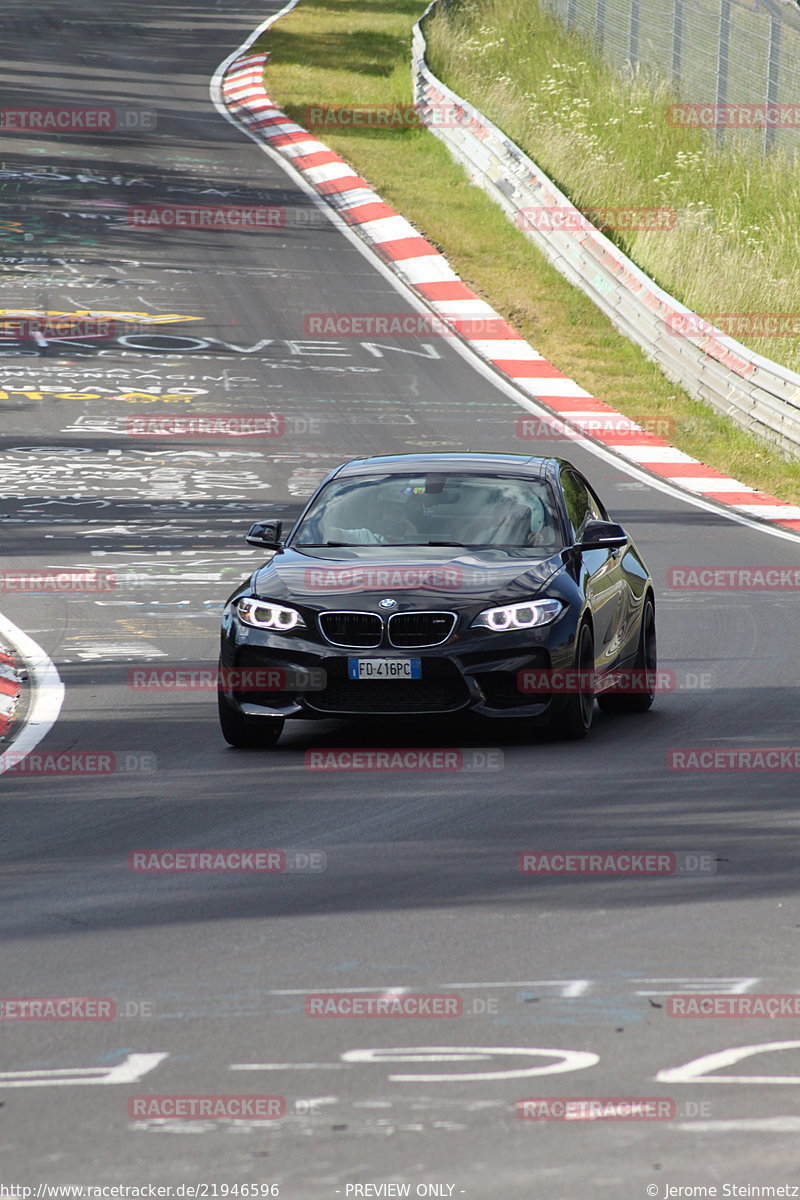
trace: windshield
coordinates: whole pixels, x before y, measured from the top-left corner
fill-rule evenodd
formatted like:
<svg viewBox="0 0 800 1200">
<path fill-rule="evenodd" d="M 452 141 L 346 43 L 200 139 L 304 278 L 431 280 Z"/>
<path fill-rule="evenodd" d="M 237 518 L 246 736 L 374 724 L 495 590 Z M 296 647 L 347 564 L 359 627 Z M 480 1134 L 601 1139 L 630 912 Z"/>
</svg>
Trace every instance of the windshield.
<svg viewBox="0 0 800 1200">
<path fill-rule="evenodd" d="M 357 545 L 461 545 L 473 547 L 536 547 L 545 555 L 563 547 L 550 486 L 541 480 L 468 473 L 415 475 L 394 474 L 333 480 L 322 490 L 292 538 L 292 546 Z"/>
</svg>

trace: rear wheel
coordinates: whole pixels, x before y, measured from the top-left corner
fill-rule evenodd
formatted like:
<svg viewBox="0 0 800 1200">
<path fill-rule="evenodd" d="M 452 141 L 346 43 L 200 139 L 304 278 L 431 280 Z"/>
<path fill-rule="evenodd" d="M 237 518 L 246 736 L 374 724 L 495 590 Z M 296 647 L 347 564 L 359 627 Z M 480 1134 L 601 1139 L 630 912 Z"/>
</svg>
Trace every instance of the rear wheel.
<svg viewBox="0 0 800 1200">
<path fill-rule="evenodd" d="M 595 698 L 591 678 L 595 670 L 593 636 L 588 625 L 584 624 L 579 631 L 576 650 L 574 668 L 581 673 L 580 678 L 581 690 L 571 694 L 565 707 L 550 718 L 551 729 L 557 737 L 566 740 L 579 740 L 586 737 L 592 724 Z"/>
<path fill-rule="evenodd" d="M 249 717 L 240 713 L 231 705 L 220 690 L 218 697 L 219 720 L 223 737 L 230 745 L 240 748 L 252 748 L 273 746 L 278 742 L 284 726 L 284 718 L 262 717 Z"/>
<path fill-rule="evenodd" d="M 648 598 L 643 609 L 639 646 L 633 669 L 633 685 L 637 690 L 624 694 L 611 691 L 598 698 L 598 704 L 603 711 L 608 713 L 641 712 L 649 710 L 655 700 L 655 680 L 657 668 L 657 644 L 654 608 L 652 602 Z"/>
</svg>

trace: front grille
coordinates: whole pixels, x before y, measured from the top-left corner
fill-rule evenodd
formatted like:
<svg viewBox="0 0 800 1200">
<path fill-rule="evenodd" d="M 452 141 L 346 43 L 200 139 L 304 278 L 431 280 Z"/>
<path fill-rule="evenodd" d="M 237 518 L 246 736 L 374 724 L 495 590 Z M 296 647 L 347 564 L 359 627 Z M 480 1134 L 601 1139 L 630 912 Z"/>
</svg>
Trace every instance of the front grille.
<svg viewBox="0 0 800 1200">
<path fill-rule="evenodd" d="M 319 617 L 320 627 L 324 637 L 333 644 L 344 647 L 363 648 L 375 648 L 381 644 L 383 633 L 383 622 L 377 614 L 344 611 L 322 613 Z"/>
<path fill-rule="evenodd" d="M 397 648 L 419 648 L 435 646 L 447 640 L 456 625 L 456 616 L 449 612 L 410 612 L 392 615 L 388 622 L 388 635 L 390 643 Z"/>
<path fill-rule="evenodd" d="M 463 678 L 454 663 L 447 660 L 428 658 L 422 658 L 422 678 L 417 680 L 350 680 L 347 676 L 347 667 L 345 658 L 327 658 L 321 663 L 327 674 L 327 685 L 324 691 L 307 694 L 305 698 L 307 705 L 323 712 L 408 715 L 418 713 L 452 711 L 463 707 L 469 700 L 469 693 Z"/>
</svg>

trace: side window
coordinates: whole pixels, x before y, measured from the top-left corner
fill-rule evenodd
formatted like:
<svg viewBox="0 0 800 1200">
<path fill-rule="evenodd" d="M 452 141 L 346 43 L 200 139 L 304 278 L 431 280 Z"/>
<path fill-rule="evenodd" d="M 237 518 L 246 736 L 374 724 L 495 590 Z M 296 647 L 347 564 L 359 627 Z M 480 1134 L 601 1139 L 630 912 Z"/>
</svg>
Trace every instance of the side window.
<svg viewBox="0 0 800 1200">
<path fill-rule="evenodd" d="M 563 470 L 561 478 L 562 486 L 567 512 L 577 540 L 587 520 L 594 518 L 595 503 L 588 490 L 578 476 L 569 470 Z"/>
<path fill-rule="evenodd" d="M 608 516 L 604 507 L 589 485 L 587 485 L 587 493 L 588 495 L 591 519 L 596 520 L 608 520 Z"/>
</svg>

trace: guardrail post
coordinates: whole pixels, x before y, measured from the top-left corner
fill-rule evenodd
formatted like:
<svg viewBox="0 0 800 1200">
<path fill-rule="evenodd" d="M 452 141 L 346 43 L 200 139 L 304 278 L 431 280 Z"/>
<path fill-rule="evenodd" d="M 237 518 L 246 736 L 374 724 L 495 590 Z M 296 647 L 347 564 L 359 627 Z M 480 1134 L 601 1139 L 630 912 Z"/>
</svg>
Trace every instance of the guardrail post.
<svg viewBox="0 0 800 1200">
<path fill-rule="evenodd" d="M 640 14 L 640 0 L 631 0 L 630 34 L 629 49 L 629 55 L 632 67 L 638 66 L 639 46 Z"/>
<path fill-rule="evenodd" d="M 730 0 L 720 0 L 719 36 L 716 77 L 716 92 L 717 122 L 716 137 L 719 144 L 723 144 L 725 128 L 723 124 L 719 124 L 722 108 L 727 104 L 727 87 L 729 55 L 730 19 Z"/>
<path fill-rule="evenodd" d="M 604 43 L 605 25 L 605 0 L 597 0 L 596 11 L 595 32 L 598 50 L 602 52 Z"/>
<path fill-rule="evenodd" d="M 683 0 L 674 0 L 673 12 L 671 77 L 675 86 L 679 88 L 682 64 L 683 16 Z"/>
<path fill-rule="evenodd" d="M 766 100 L 768 109 L 777 103 L 778 95 L 778 83 L 780 60 L 780 47 L 781 21 L 774 11 L 770 16 L 770 32 Z M 769 123 L 768 112 L 764 132 L 764 148 L 765 152 L 769 151 L 773 146 L 775 135 L 775 127 Z"/>
</svg>

